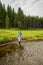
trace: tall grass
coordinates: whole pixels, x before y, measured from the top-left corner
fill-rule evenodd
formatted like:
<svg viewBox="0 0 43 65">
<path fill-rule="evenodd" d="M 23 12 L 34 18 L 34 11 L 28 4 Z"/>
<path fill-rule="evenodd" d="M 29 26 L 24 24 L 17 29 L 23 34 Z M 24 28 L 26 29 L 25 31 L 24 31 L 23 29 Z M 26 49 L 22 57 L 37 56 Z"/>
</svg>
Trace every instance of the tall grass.
<svg viewBox="0 0 43 65">
<path fill-rule="evenodd" d="M 38 39 L 43 40 L 43 29 L 38 29 L 34 30 L 21 30 L 22 34 L 22 38 L 31 39 L 29 40 L 33 39 L 31 40 L 37 40 Z M 14 39 L 15 38 L 17 38 L 17 35 L 20 30 L 16 29 L 0 29 L 0 42 L 3 42 Z"/>
</svg>

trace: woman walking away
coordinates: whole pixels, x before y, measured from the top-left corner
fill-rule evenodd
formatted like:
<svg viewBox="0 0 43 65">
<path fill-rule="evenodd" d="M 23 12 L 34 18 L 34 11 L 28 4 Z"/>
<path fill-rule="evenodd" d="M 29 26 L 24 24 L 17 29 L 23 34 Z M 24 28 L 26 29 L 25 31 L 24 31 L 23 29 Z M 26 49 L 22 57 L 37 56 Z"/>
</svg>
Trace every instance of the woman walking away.
<svg viewBox="0 0 43 65">
<path fill-rule="evenodd" d="M 20 47 L 21 45 L 21 43 L 20 45 L 22 36 L 21 30 L 18 34 L 18 39 Z"/>
</svg>

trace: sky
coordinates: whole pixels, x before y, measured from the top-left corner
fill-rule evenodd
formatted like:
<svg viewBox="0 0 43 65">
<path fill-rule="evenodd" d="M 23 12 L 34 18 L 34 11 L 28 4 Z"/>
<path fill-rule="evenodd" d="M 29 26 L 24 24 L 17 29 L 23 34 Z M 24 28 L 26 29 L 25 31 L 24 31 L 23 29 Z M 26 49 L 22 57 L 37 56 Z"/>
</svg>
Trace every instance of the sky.
<svg viewBox="0 0 43 65">
<path fill-rule="evenodd" d="M 42 18 L 43 14 L 43 0 L 0 0 L 1 2 L 5 4 L 6 8 L 8 4 L 12 6 L 15 10 L 17 12 L 18 11 L 18 7 L 21 7 L 22 11 L 23 9 L 24 14 L 28 16 L 28 15 L 35 16 L 41 16 Z"/>
</svg>

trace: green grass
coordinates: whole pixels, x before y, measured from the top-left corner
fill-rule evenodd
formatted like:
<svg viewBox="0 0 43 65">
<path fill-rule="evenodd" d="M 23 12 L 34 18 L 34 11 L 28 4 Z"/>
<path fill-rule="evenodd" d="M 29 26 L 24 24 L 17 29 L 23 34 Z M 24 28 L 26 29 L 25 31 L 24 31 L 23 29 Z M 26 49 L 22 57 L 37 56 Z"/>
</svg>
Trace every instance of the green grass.
<svg viewBox="0 0 43 65">
<path fill-rule="evenodd" d="M 43 29 L 36 29 L 32 30 L 21 30 L 22 34 L 22 38 L 25 38 L 31 40 L 43 40 Z M 18 37 L 17 36 L 17 35 L 20 30 L 16 29 L 0 29 L 0 42 L 5 42 L 11 40 Z"/>
</svg>

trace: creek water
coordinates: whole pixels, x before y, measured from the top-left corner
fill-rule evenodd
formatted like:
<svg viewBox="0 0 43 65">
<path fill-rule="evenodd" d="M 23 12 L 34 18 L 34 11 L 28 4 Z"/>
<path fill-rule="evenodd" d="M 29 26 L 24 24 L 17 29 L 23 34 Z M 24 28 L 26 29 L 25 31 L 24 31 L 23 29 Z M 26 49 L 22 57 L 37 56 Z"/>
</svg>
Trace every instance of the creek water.
<svg viewBox="0 0 43 65">
<path fill-rule="evenodd" d="M 6 56 L 1 58 L 0 61 L 0 65 L 43 65 L 43 41 L 39 41 L 41 42 L 32 42 L 22 43 L 23 46 L 22 49 L 20 47 L 18 50 L 17 49 L 15 53 L 14 51 L 10 54 L 6 53 Z"/>
</svg>

